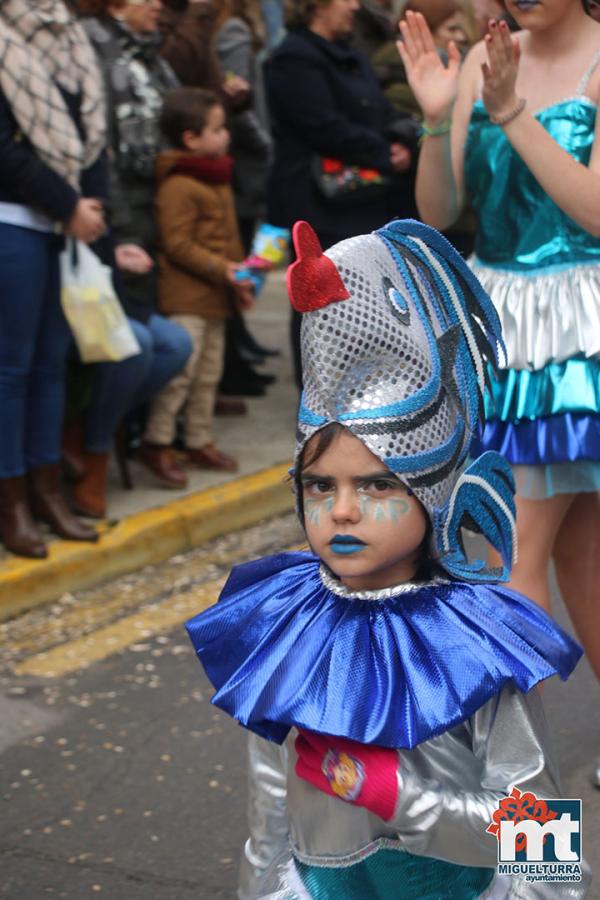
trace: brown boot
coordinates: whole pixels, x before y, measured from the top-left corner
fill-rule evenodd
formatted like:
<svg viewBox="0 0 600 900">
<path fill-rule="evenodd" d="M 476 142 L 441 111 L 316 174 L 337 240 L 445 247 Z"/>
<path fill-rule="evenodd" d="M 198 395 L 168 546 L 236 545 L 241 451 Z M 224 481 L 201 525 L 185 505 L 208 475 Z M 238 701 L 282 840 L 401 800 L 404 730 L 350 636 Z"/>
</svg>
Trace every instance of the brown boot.
<svg viewBox="0 0 600 900">
<path fill-rule="evenodd" d="M 28 502 L 27 491 L 27 485 L 25 475 L 16 477 L 0 479 L 0 539 L 8 550 L 20 556 L 38 559 L 45 558 L 47 554 L 47 549 L 41 534 L 32 518 Z"/>
<path fill-rule="evenodd" d="M 157 477 L 162 485 L 169 488 L 180 489 L 186 487 L 188 482 L 187 476 L 179 462 L 175 451 L 173 447 L 143 442 L 139 450 L 139 458 Z"/>
<path fill-rule="evenodd" d="M 218 394 L 215 401 L 214 412 L 214 416 L 242 416 L 247 415 L 248 410 L 247 405 L 241 398 L 232 397 Z"/>
<path fill-rule="evenodd" d="M 95 541 L 99 538 L 96 531 L 80 522 L 70 511 L 61 490 L 60 481 L 60 469 L 58 464 L 48 464 L 32 469 L 29 474 L 29 483 L 31 507 L 34 515 L 49 524 L 52 531 L 59 536 L 68 540 L 85 541 Z"/>
<path fill-rule="evenodd" d="M 62 436 L 62 463 L 65 479 L 69 482 L 76 482 L 84 476 L 86 471 L 84 455 L 84 421 L 80 418 L 65 423 Z"/>
<path fill-rule="evenodd" d="M 190 464 L 199 468 L 233 472 L 238 470 L 238 462 L 231 457 L 223 453 L 213 444 L 208 444 L 199 449 L 186 449 L 186 455 Z"/>
<path fill-rule="evenodd" d="M 85 476 L 74 485 L 72 495 L 73 501 L 72 506 L 77 513 L 93 519 L 103 519 L 106 515 L 106 495 L 107 473 L 109 457 L 109 453 L 97 453 L 87 452 L 85 456 Z"/>
</svg>

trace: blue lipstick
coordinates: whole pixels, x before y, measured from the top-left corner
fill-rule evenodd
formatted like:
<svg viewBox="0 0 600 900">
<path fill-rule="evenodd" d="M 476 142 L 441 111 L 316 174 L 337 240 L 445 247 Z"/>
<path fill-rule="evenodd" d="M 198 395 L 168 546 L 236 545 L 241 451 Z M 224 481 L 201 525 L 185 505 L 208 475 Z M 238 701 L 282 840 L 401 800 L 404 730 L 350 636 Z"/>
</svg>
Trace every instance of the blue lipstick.
<svg viewBox="0 0 600 900">
<path fill-rule="evenodd" d="M 340 555 L 350 555 L 361 551 L 367 546 L 363 541 L 352 535 L 335 535 L 330 542 L 330 546 L 333 552 Z"/>
</svg>

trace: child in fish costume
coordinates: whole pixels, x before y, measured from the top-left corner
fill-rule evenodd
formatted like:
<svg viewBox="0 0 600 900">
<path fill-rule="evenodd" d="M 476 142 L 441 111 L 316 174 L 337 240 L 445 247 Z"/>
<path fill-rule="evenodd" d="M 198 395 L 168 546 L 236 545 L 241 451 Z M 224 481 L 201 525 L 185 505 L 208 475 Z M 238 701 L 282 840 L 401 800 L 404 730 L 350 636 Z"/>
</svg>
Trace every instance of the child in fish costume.
<svg viewBox="0 0 600 900">
<path fill-rule="evenodd" d="M 293 228 L 297 260 L 287 272 L 292 305 L 303 314 L 302 344 L 305 385 L 299 411 L 294 474 L 298 511 L 314 553 L 287 552 L 234 568 L 217 604 L 187 623 L 189 635 L 216 693 L 212 701 L 250 730 L 251 834 L 240 898 L 354 900 L 585 897 L 586 867 L 579 882 L 537 884 L 497 874 L 499 803 L 516 789 L 524 803 L 561 796 L 536 684 L 552 676 L 568 677 L 582 651 L 537 605 L 497 583 L 507 579 L 515 548 L 514 485 L 508 463 L 491 451 L 465 467 L 473 434 L 480 423 L 487 362 L 495 363 L 502 344 L 497 316 L 485 292 L 454 249 L 435 230 L 416 222 L 397 220 L 371 234 L 345 240 L 323 253 L 312 227 L 302 221 Z M 504 569 L 493 571 L 466 556 L 461 529 L 479 532 L 503 555 Z"/>
</svg>

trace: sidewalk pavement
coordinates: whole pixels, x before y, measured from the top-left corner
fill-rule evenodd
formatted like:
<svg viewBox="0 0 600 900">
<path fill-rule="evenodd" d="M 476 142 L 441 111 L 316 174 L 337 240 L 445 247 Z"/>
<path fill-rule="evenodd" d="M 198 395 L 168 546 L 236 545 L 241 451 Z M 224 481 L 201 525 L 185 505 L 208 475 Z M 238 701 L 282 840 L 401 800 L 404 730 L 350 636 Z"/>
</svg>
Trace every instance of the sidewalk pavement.
<svg viewBox="0 0 600 900">
<path fill-rule="evenodd" d="M 190 469 L 188 489 L 173 491 L 159 486 L 152 473 L 134 459 L 131 463 L 134 490 L 127 491 L 122 488 L 116 468 L 112 466 L 109 473 L 108 507 L 109 517 L 100 527 L 103 535 L 96 545 L 55 540 L 49 545 L 49 557 L 43 561 L 28 560 L 0 551 L 0 621 L 73 590 L 95 584 L 199 546 L 202 542 L 288 510 L 293 506 L 292 493 L 286 477 L 292 454 L 298 394 L 293 381 L 288 335 L 289 305 L 285 288 L 285 272 L 279 271 L 271 274 L 254 310 L 248 316 L 250 329 L 265 346 L 282 349 L 282 356 L 269 358 L 262 370 L 276 375 L 277 380 L 262 398 L 247 398 L 248 414 L 242 417 L 218 417 L 215 422 L 217 446 L 239 459 L 239 472 L 227 474 Z"/>
</svg>

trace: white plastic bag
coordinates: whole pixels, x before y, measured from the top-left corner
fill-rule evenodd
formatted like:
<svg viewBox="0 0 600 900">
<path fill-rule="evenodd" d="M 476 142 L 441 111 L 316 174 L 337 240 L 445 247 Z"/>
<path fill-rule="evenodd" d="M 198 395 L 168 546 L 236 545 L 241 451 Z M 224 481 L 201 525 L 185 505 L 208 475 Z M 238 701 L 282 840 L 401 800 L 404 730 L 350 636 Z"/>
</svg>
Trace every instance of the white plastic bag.
<svg viewBox="0 0 600 900">
<path fill-rule="evenodd" d="M 88 363 L 94 362 L 119 361 L 140 353 L 140 347 L 113 288 L 111 269 L 103 264 L 93 251 L 82 242 L 68 240 L 66 249 L 61 255 L 61 295 L 62 307 L 76 342 L 82 361 Z"/>
</svg>

